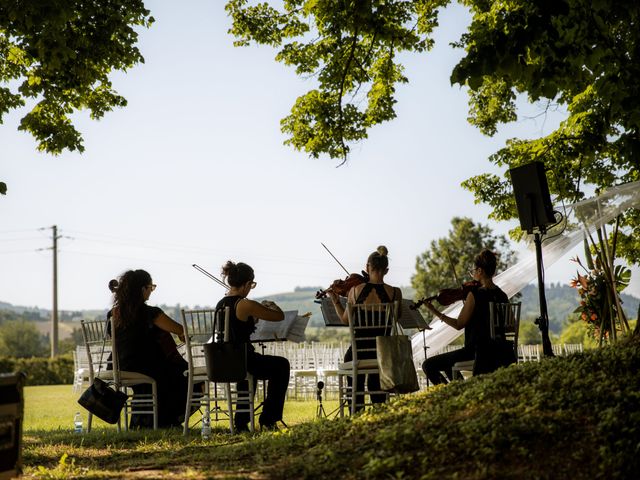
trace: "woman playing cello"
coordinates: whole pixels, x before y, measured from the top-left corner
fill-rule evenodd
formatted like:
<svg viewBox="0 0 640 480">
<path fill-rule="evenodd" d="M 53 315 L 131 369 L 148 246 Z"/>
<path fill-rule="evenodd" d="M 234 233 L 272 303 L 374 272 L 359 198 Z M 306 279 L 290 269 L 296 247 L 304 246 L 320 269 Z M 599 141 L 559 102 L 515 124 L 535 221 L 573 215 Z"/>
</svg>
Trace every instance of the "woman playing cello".
<svg viewBox="0 0 640 480">
<path fill-rule="evenodd" d="M 150 274 L 144 270 L 130 270 L 121 275 L 118 281 L 112 279 L 109 285 L 114 294 L 113 308 L 107 316 L 112 318 L 116 333 L 118 358 L 121 370 L 138 372 L 154 378 L 157 383 L 158 405 L 158 423 L 160 427 L 178 426 L 183 422 L 187 390 L 187 379 L 184 374 L 188 364 L 176 352 L 174 342 L 170 335 L 172 333 L 183 339 L 183 327 L 165 314 L 160 308 L 145 304 L 156 287 L 152 280 Z M 132 415 L 131 427 L 152 428 L 151 415 Z M 139 385 L 133 387 L 135 393 L 141 394 L 151 393 L 150 385 Z M 168 351 L 167 342 L 173 343 L 173 351 Z"/>
</svg>

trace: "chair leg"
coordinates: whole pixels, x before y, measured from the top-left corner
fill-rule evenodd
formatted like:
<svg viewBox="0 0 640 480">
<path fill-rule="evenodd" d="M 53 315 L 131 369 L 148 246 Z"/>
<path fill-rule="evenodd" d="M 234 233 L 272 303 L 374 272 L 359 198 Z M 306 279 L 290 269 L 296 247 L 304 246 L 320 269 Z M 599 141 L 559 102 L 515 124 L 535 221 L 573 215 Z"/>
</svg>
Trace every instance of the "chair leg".
<svg viewBox="0 0 640 480">
<path fill-rule="evenodd" d="M 92 424 L 92 420 L 93 414 L 90 412 L 88 412 L 87 421 L 87 432 L 88 434 L 91 430 Z"/>
<path fill-rule="evenodd" d="M 189 431 L 189 421 L 192 403 L 193 391 L 193 376 L 189 373 L 188 380 L 187 393 L 185 413 L 184 419 L 183 434 L 185 436 L 187 436 Z"/>
<path fill-rule="evenodd" d="M 231 388 L 231 384 L 226 382 L 225 387 L 225 391 L 227 399 L 229 419 L 230 425 L 230 429 L 231 435 L 235 433 L 234 425 L 233 412 L 233 402 Z"/>
<path fill-rule="evenodd" d="M 152 396 L 153 418 L 153 429 L 156 430 L 158 429 L 158 402 L 157 385 L 155 381 L 151 384 L 152 386 Z"/>
<path fill-rule="evenodd" d="M 249 387 L 248 388 L 248 393 L 249 397 L 248 400 L 250 419 L 249 426 L 250 432 L 254 433 L 255 429 L 255 417 L 254 398 L 255 394 L 254 387 L 254 381 L 252 376 L 249 376 L 248 383 Z M 266 391 L 265 394 L 266 397 Z"/>
</svg>

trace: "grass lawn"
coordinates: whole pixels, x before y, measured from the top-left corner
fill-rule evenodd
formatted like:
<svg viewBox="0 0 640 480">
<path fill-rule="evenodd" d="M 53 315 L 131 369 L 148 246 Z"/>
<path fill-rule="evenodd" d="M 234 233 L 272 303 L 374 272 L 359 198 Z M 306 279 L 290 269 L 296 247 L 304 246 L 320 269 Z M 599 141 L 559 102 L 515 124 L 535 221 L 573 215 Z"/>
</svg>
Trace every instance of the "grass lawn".
<svg viewBox="0 0 640 480">
<path fill-rule="evenodd" d="M 86 429 L 87 412 L 76 403 L 79 393 L 73 393 L 70 385 L 34 386 L 25 388 L 25 410 L 23 444 L 23 477 L 52 479 L 73 478 L 210 478 L 211 471 L 206 469 L 208 473 L 199 473 L 197 464 L 206 464 L 218 447 L 245 444 L 260 436 L 272 436 L 278 433 L 263 433 L 230 435 L 228 417 L 221 416 L 218 422 L 212 421 L 212 437 L 208 440 L 201 440 L 198 427 L 193 428 L 189 437 L 185 438 L 181 429 L 172 429 L 118 433 L 115 425 L 110 425 L 95 417 L 92 421 L 92 431 L 81 435 L 73 433 L 73 420 L 76 412 L 80 412 Z M 317 401 L 287 401 L 285 405 L 284 418 L 289 427 L 303 423 L 315 421 Z M 336 400 L 324 400 L 325 411 L 331 413 L 338 405 Z M 254 475 L 241 470 L 229 478 L 241 478 Z M 197 418 L 197 412 L 192 418 L 192 424 Z"/>
<path fill-rule="evenodd" d="M 225 425 L 214 426 L 212 437 L 204 442 L 196 430 L 186 439 L 179 430 L 141 431 L 118 434 L 113 427 L 100 425 L 90 434 L 79 435 L 72 432 L 75 399 L 69 386 L 27 388 L 24 454 L 25 477 L 51 479 L 73 478 L 114 479 L 186 478 L 191 479 L 283 479 L 314 478 L 326 480 L 360 479 L 481 480 L 504 479 L 547 480 L 640 479 L 640 337 L 610 346 L 581 353 L 510 366 L 493 373 L 405 396 L 349 419 L 315 420 L 315 402 L 286 402 L 285 418 L 291 428 L 276 432 L 230 435 Z M 335 403 L 327 402 L 326 409 L 330 411 Z"/>
</svg>

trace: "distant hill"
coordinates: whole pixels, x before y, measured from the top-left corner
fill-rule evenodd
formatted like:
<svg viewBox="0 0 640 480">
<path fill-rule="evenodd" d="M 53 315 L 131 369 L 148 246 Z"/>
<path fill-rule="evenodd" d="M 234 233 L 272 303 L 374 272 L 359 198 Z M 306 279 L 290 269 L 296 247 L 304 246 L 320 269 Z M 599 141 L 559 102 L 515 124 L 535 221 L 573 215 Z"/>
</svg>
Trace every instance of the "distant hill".
<svg viewBox="0 0 640 480">
<path fill-rule="evenodd" d="M 564 327 L 568 316 L 576 309 L 579 304 L 579 297 L 576 289 L 562 284 L 558 283 L 549 285 L 545 289 L 550 325 L 550 331 L 556 333 L 560 333 Z M 539 297 L 537 285 L 527 285 L 521 292 L 522 296 L 520 300 L 522 304 L 521 320 L 536 319 L 540 315 L 539 310 Z M 629 319 L 636 318 L 640 299 L 623 293 L 621 297 L 623 309 Z"/>
<path fill-rule="evenodd" d="M 550 330 L 555 333 L 560 333 L 564 326 L 567 318 L 578 306 L 579 298 L 576 289 L 558 283 L 547 286 L 545 290 L 550 321 Z M 296 287 L 293 292 L 278 293 L 254 299 L 258 301 L 265 299 L 273 300 L 284 310 L 297 310 L 301 314 L 311 311 L 312 315 L 309 326 L 320 327 L 324 325 L 319 306 L 315 301 L 315 294 L 322 287 Z M 521 316 L 522 321 L 532 320 L 539 316 L 538 286 L 528 284 L 521 292 L 522 311 Z M 0 312 L 10 312 L 11 317 L 17 316 L 30 320 L 49 321 L 51 311 L 34 307 L 28 307 L 14 306 L 8 303 L 0 302 Z M 78 311 L 60 311 L 61 322 L 74 322 L 84 318 L 104 318 L 106 311 L 105 309 Z M 623 306 L 628 318 L 635 318 L 638 311 L 639 299 L 630 295 L 621 294 Z M 211 306 L 159 305 L 161 308 L 176 320 L 180 320 L 180 309 L 196 308 L 200 309 L 211 308 Z M 413 299 L 414 291 L 409 287 L 402 287 L 403 297 Z M 9 318 L 8 314 L 0 315 L 0 322 L 3 318 Z"/>
</svg>

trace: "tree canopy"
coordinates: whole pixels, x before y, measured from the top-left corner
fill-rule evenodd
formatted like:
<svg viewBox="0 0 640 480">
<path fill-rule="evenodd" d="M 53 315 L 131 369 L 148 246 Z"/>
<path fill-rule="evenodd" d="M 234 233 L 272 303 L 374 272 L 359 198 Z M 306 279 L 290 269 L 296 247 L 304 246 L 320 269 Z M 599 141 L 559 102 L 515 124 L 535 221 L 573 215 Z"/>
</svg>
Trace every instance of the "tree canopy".
<svg viewBox="0 0 640 480">
<path fill-rule="evenodd" d="M 44 342 L 42 337 L 33 323 L 20 320 L 11 320 L 0 325 L 0 355 L 21 358 L 46 355 L 47 350 L 47 346 Z"/>
<path fill-rule="evenodd" d="M 39 150 L 59 155 L 64 149 L 83 151 L 83 139 L 72 123 L 70 115 L 79 110 L 88 109 L 92 119 L 98 119 L 115 107 L 126 106 L 126 99 L 114 92 L 109 76 L 115 70 L 125 71 L 144 60 L 136 45 L 138 35 L 134 27 L 147 27 L 154 21 L 142 0 L 73 0 L 69 1 L 43 0 L 37 2 L 0 0 L 0 124 L 7 112 L 27 105 L 34 105 L 22 119 L 18 128 L 33 135 L 37 141 Z M 6 193 L 6 185 L 0 182 L 0 193 Z"/>
<path fill-rule="evenodd" d="M 453 217 L 452 222 L 452 227 L 447 236 L 431 242 L 429 248 L 416 258 L 416 274 L 412 277 L 411 282 L 418 298 L 435 295 L 440 289 L 461 286 L 457 283 L 470 280 L 468 271 L 473 266 L 476 255 L 484 248 L 494 251 L 498 257 L 498 272 L 515 263 L 516 254 L 511 250 L 508 239 L 501 235 L 495 235 L 488 226 L 474 223 L 470 218 Z"/>
<path fill-rule="evenodd" d="M 632 0 L 548 0 L 533 2 L 526 0 L 459 0 L 472 14 L 472 24 L 454 46 L 466 52 L 451 74 L 451 82 L 466 87 L 469 94 L 470 122 L 487 135 L 494 135 L 501 124 L 519 119 L 516 100 L 525 98 L 544 109 L 553 108 L 567 111 L 565 120 L 549 135 L 534 139 L 512 139 L 489 160 L 506 170 L 504 175 L 484 174 L 469 179 L 462 185 L 474 193 L 476 200 L 494 207 L 490 217 L 499 221 L 518 217 L 506 169 L 540 159 L 554 173 L 549 180 L 550 191 L 561 201 L 577 201 L 588 191 L 640 179 L 640 27 L 640 4 Z M 279 48 L 276 60 L 295 67 L 297 75 L 316 78 L 317 86 L 296 100 L 290 115 L 280 121 L 287 143 L 316 157 L 323 154 L 346 160 L 350 143 L 365 139 L 370 126 L 395 118 L 395 87 L 408 81 L 396 56 L 400 51 L 424 52 L 433 46 L 432 31 L 438 24 L 438 11 L 450 4 L 449 0 L 408 0 L 324 1 L 286 0 L 282 2 L 263 2 L 250 5 L 248 0 L 229 0 L 226 7 L 234 22 L 230 32 L 241 46 L 254 42 Z M 621 255 L 633 263 L 640 263 L 640 213 L 634 209 L 621 218 L 622 236 L 617 240 Z"/>
</svg>

